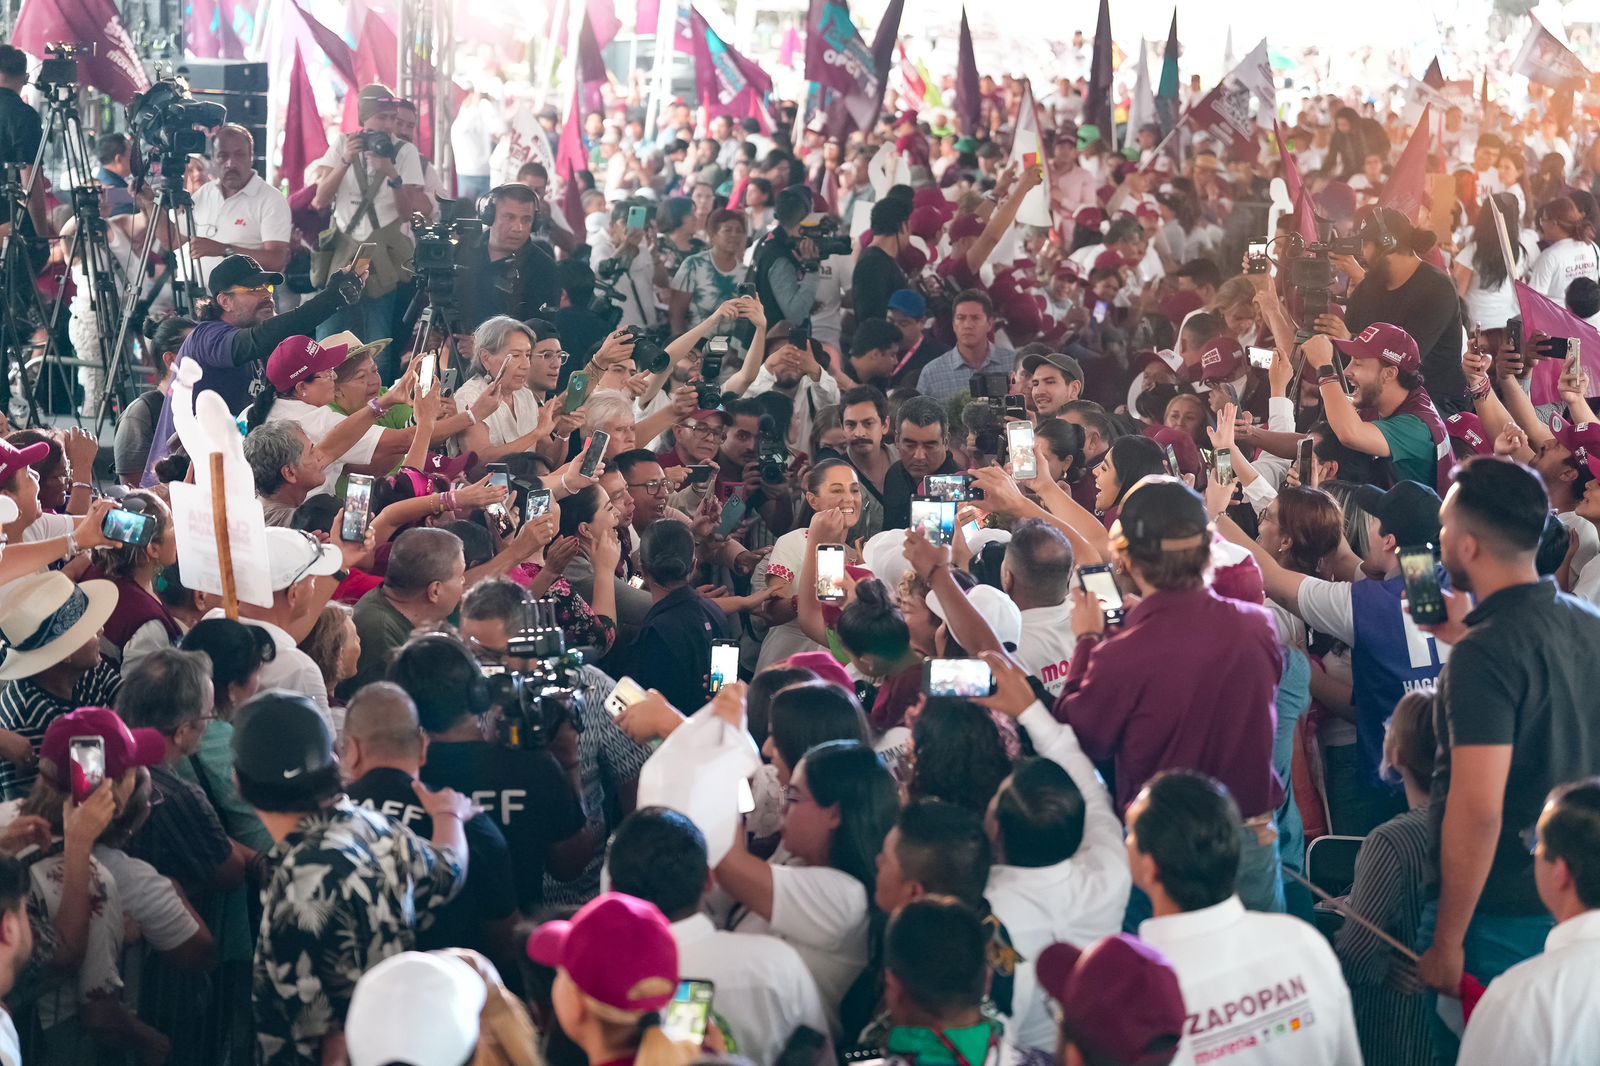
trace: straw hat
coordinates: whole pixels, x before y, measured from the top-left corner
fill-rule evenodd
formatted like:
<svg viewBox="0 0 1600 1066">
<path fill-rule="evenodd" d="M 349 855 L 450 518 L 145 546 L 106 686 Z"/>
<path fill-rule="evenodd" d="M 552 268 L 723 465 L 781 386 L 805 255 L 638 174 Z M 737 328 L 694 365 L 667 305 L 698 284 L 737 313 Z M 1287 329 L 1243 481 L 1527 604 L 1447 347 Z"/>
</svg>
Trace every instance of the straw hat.
<svg viewBox="0 0 1600 1066">
<path fill-rule="evenodd" d="M 8 587 L 9 603 L 0 617 L 0 640 L 4 656 L 0 660 L 0 681 L 28 678 L 56 665 L 95 636 L 114 611 L 119 597 L 115 584 L 105 580 L 92 580 L 76 584 L 59 572 L 50 571 L 20 579 Z"/>
</svg>

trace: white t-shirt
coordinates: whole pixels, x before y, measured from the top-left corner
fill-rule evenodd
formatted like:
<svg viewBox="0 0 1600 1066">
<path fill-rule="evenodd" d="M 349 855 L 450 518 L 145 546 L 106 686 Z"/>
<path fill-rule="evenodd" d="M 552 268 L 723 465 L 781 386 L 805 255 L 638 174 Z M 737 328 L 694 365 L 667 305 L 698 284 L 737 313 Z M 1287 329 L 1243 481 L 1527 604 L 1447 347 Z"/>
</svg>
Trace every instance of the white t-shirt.
<svg viewBox="0 0 1600 1066">
<path fill-rule="evenodd" d="M 275 400 L 266 420 L 270 422 L 284 420 L 292 421 L 299 425 L 313 445 L 318 444 L 348 417 L 338 413 L 327 407 L 316 407 L 295 399 L 280 397 Z M 365 465 L 372 462 L 384 431 L 381 427 L 373 426 L 367 429 L 359 440 L 345 452 L 328 463 L 322 490 L 331 493 L 346 465 Z"/>
<path fill-rule="evenodd" d="M 538 426 L 540 407 L 539 401 L 531 389 L 523 388 L 515 391 L 508 402 L 502 401 L 498 408 L 482 422 L 493 445 L 504 445 L 533 431 Z M 467 410 L 491 383 L 489 376 L 480 374 L 468 380 L 456 390 L 458 410 Z"/>
<path fill-rule="evenodd" d="M 1501 329 L 1509 318 L 1520 316 L 1520 311 L 1516 300 L 1513 279 L 1526 275 L 1540 255 L 1536 243 L 1530 243 L 1524 236 L 1521 261 L 1497 289 L 1483 289 L 1476 274 L 1469 280 L 1464 300 L 1466 306 L 1469 322 L 1483 329 Z M 1465 268 L 1471 269 L 1477 253 L 1476 241 L 1465 246 L 1457 259 Z"/>
<path fill-rule="evenodd" d="M 1218 904 L 1187 913 L 1151 918 L 1140 924 L 1139 937 L 1165 955 L 1178 975 L 1187 1013 L 1183 1037 L 1174 1063 L 1184 1066 L 1223 1061 L 1232 1066 L 1359 1066 L 1362 1062 L 1349 989 L 1338 960 L 1325 938 L 1306 922 L 1288 915 L 1247 912 L 1237 895 Z"/>
<path fill-rule="evenodd" d="M 1557 518 L 1569 532 L 1576 531 L 1578 542 L 1571 566 L 1571 571 L 1575 574 L 1586 568 L 1591 561 L 1600 553 L 1600 532 L 1594 524 L 1578 515 L 1575 511 L 1558 513 Z"/>
<path fill-rule="evenodd" d="M 93 855 L 110 871 L 115 879 L 123 911 L 137 921 L 143 939 L 158 952 L 170 951 L 183 945 L 199 931 L 200 923 L 184 904 L 172 881 L 161 874 L 149 863 L 98 842 L 93 849 Z"/>
<path fill-rule="evenodd" d="M 451 144 L 457 174 L 470 177 L 487 176 L 490 172 L 490 158 L 497 121 L 494 105 L 488 100 L 480 98 L 476 102 L 463 104 L 450 128 Z"/>
<path fill-rule="evenodd" d="M 0 1007 L 0 1066 L 22 1066 L 22 1060 L 19 1036 L 9 1013 Z"/>
<path fill-rule="evenodd" d="M 1065 602 L 1055 606 L 1032 608 L 1021 612 L 1022 626 L 1016 657 L 1031 675 L 1039 678 L 1052 696 L 1060 696 L 1065 685 L 1070 657 L 1075 644 L 1070 625 L 1071 605 Z"/>
<path fill-rule="evenodd" d="M 333 217 L 341 230 L 357 241 L 366 239 L 374 231 L 365 211 L 359 221 L 353 218 L 363 196 L 356 172 L 362 158 L 358 156 L 357 161 L 346 170 L 338 188 L 333 205 Z M 418 148 L 409 143 L 397 142 L 398 150 L 394 164 L 402 185 L 421 187 L 425 180 Z M 377 184 L 378 190 L 373 197 L 373 206 L 379 227 L 387 226 L 400 218 L 394 190 L 380 176 L 368 173 L 368 185 Z M 341 165 L 350 134 L 340 133 L 334 139 L 327 152 L 312 168 L 312 174 Z"/>
<path fill-rule="evenodd" d="M 634 325 L 648 328 L 655 325 L 657 309 L 654 279 L 655 260 L 651 246 L 647 242 L 642 244 L 629 263 L 627 272 L 611 283 L 623 297 L 620 326 Z M 598 232 L 591 234 L 591 264 L 597 268 L 604 261 L 618 256 L 618 247 L 613 240 L 602 216 L 602 225 Z"/>
<path fill-rule="evenodd" d="M 267 243 L 289 243 L 292 225 L 290 208 L 286 196 L 253 173 L 245 187 L 230 197 L 225 198 L 219 182 L 213 179 L 194 194 L 195 236 L 207 238 L 225 245 L 235 245 L 256 249 Z M 208 280 L 210 272 L 224 257 L 201 257 L 197 262 L 202 284 Z"/>
<path fill-rule="evenodd" d="M 841 343 L 843 294 L 851 289 L 855 259 L 849 255 L 835 255 L 822 260 L 818 268 L 818 284 L 816 292 L 816 303 L 811 318 L 813 337 L 826 345 L 837 347 Z"/>
<path fill-rule="evenodd" d="M 1563 306 L 1567 289 L 1571 282 L 1579 278 L 1600 279 L 1600 245 L 1567 238 L 1558 241 L 1546 248 L 1533 263 L 1528 280 L 1528 285 Z"/>
</svg>

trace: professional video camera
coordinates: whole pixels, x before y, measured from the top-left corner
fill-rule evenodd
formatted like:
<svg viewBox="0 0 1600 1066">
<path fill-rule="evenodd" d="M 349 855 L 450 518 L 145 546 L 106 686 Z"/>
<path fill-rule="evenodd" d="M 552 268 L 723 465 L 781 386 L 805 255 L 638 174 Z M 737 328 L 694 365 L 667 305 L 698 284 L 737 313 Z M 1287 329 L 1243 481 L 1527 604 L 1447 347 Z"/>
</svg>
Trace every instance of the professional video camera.
<svg viewBox="0 0 1600 1066">
<path fill-rule="evenodd" d="M 773 485 L 780 485 L 784 483 L 788 466 L 789 456 L 782 439 L 773 434 L 764 434 L 760 436 L 758 443 L 758 459 L 762 483 Z"/>
<path fill-rule="evenodd" d="M 488 673 L 489 703 L 501 711 L 496 725 L 498 741 L 504 747 L 515 749 L 546 747 L 564 724 L 571 724 L 575 732 L 583 731 L 583 698 L 578 689 L 582 654 L 567 651 L 564 634 L 557 622 L 555 601 L 524 599 L 524 624 L 508 641 L 506 656 L 532 663 L 531 669 Z"/>
<path fill-rule="evenodd" d="M 813 215 L 801 222 L 796 240 L 809 240 L 814 242 L 818 250 L 818 260 L 838 255 L 851 255 L 855 249 L 848 235 L 840 235 L 838 220 L 829 215 Z"/>
<path fill-rule="evenodd" d="M 422 289 L 433 304 L 452 310 L 455 306 L 455 282 L 464 270 L 475 261 L 486 240 L 487 228 L 480 218 L 462 217 L 436 223 L 415 212 L 411 219 L 415 248 L 413 267 Z M 497 291 L 509 295 L 514 292 L 518 278 L 514 267 L 507 267 L 494 282 Z"/>
<path fill-rule="evenodd" d="M 45 49 L 46 55 L 35 78 L 35 86 L 46 96 L 51 96 L 56 90 L 75 92 L 80 84 L 77 57 L 92 55 L 92 49 L 87 45 L 62 43 L 48 43 Z"/>
<path fill-rule="evenodd" d="M 1331 224 L 1319 219 L 1319 241 L 1303 245 L 1295 237 L 1288 254 L 1283 257 L 1286 262 L 1286 285 L 1288 292 L 1288 310 L 1299 326 L 1297 341 L 1303 343 L 1313 333 L 1316 317 L 1329 313 L 1335 300 L 1333 293 L 1336 273 L 1330 256 L 1339 255 L 1355 257 L 1360 255 L 1360 240 L 1357 236 L 1339 237 L 1333 233 Z"/>
<path fill-rule="evenodd" d="M 392 161 L 396 160 L 400 147 L 400 142 L 390 134 L 373 130 L 362 130 L 350 135 L 349 139 L 352 144 L 359 146 L 361 150 Z"/>
<path fill-rule="evenodd" d="M 189 156 L 206 152 L 206 130 L 222 125 L 227 119 L 227 109 L 220 103 L 195 100 L 185 78 L 170 76 L 156 81 L 149 90 L 137 96 L 128 108 L 128 124 L 135 137 L 148 150 L 149 160 L 162 162 L 161 173 L 167 180 L 180 181 Z"/>
</svg>

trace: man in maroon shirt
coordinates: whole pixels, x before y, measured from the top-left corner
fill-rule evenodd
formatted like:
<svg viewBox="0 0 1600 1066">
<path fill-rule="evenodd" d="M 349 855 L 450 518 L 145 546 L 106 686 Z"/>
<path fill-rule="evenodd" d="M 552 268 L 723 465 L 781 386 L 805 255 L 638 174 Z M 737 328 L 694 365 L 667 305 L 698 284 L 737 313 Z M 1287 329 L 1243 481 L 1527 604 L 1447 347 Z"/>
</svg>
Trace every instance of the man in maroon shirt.
<svg viewBox="0 0 1600 1066">
<path fill-rule="evenodd" d="M 1276 690 L 1284 664 L 1275 624 L 1265 608 L 1218 596 L 1209 586 L 1213 529 L 1202 498 L 1175 477 L 1144 477 L 1126 496 L 1111 538 L 1117 565 L 1139 599 L 1117 631 L 1107 634 L 1099 600 L 1075 588 L 1071 624 L 1076 641 L 1065 689 L 1053 708 L 1056 719 L 1071 724 L 1090 759 L 1113 762 L 1116 806 L 1122 812 L 1152 776 L 1165 769 L 1197 770 L 1224 782 L 1245 813 L 1238 891 L 1248 907 L 1264 910 L 1284 909 L 1273 817 L 1285 794 L 1272 766 Z"/>
</svg>

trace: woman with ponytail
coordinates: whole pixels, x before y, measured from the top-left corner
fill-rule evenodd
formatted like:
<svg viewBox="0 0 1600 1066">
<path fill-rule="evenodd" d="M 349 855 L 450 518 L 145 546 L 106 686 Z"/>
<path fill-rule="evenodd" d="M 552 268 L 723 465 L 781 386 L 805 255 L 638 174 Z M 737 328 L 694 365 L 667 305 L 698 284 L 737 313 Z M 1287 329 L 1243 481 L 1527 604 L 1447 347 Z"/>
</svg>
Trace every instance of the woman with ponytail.
<svg viewBox="0 0 1600 1066">
<path fill-rule="evenodd" d="M 662 1028 L 662 1013 L 674 999 L 679 983 L 679 954 L 670 923 L 653 904 L 619 892 L 603 894 L 580 909 L 571 921 L 545 922 L 528 940 L 526 951 L 532 961 L 558 971 L 551 993 L 555 1021 L 594 1066 L 685 1066 L 702 1057 L 701 1048 L 690 1043 L 673 1041 Z"/>
<path fill-rule="evenodd" d="M 1600 281 L 1600 247 L 1596 243 L 1596 229 L 1592 220 L 1582 212 L 1571 198 L 1563 196 L 1551 200 L 1544 208 L 1542 214 L 1542 229 L 1555 239 L 1533 263 L 1527 284 L 1559 304 L 1564 304 L 1567 287 L 1575 280 L 1582 277 Z"/>
<path fill-rule="evenodd" d="M 1502 328 L 1507 320 L 1520 314 L 1516 300 L 1514 282 L 1524 277 L 1538 253 L 1527 232 L 1514 227 L 1513 221 L 1517 216 L 1517 202 L 1510 193 L 1496 193 L 1492 203 L 1487 199 L 1476 217 L 1471 240 L 1461 252 L 1452 270 L 1464 302 L 1469 325 L 1485 330 Z M 1508 237 L 1514 262 L 1508 266 L 1498 238 L 1495 212 L 1506 220 Z"/>
</svg>

